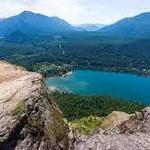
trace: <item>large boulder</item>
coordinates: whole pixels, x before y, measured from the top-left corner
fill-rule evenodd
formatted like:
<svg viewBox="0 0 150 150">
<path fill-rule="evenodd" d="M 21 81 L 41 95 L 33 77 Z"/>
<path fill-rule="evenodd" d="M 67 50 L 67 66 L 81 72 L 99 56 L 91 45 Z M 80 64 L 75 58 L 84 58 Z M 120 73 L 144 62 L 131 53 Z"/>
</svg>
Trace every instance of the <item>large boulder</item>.
<svg viewBox="0 0 150 150">
<path fill-rule="evenodd" d="M 40 74 L 29 72 L 19 67 L 11 65 L 5 62 L 0 62 L 0 149 L 5 150 L 13 149 L 20 150 L 45 150 L 49 149 L 56 150 L 64 150 L 69 149 L 68 131 L 68 127 L 63 120 L 63 116 L 61 112 L 58 108 L 56 104 L 54 103 L 49 95 L 49 92 L 44 83 L 43 77 Z"/>
<path fill-rule="evenodd" d="M 107 128 L 105 129 L 115 127 L 122 124 L 124 122 L 128 120 L 129 120 L 129 119 L 131 115 L 128 114 L 124 112 L 118 111 L 114 111 L 106 117 L 102 123 L 102 128 Z"/>
</svg>

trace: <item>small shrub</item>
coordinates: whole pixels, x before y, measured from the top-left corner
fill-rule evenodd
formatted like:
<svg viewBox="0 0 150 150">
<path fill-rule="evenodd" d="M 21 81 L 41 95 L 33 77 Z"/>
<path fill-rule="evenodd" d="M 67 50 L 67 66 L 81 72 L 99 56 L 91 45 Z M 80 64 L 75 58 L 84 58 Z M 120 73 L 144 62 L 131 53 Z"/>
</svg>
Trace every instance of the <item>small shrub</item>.
<svg viewBox="0 0 150 150">
<path fill-rule="evenodd" d="M 71 122 L 71 125 L 77 132 L 88 135 L 89 134 L 93 133 L 95 130 L 101 127 L 102 121 L 103 119 L 99 117 L 90 116 L 88 117 L 84 117 L 78 120 Z"/>
</svg>

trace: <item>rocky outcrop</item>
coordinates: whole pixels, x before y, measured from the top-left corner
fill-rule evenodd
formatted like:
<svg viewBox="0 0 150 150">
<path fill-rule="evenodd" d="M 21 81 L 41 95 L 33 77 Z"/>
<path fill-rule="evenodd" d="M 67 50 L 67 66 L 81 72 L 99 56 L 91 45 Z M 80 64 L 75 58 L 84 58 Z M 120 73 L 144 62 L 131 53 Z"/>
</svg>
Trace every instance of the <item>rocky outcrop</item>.
<svg viewBox="0 0 150 150">
<path fill-rule="evenodd" d="M 109 128 L 105 129 L 101 129 L 89 136 L 79 137 L 75 143 L 75 150 L 124 150 L 150 150 L 150 107 L 147 107 L 140 112 L 135 114 L 136 115 L 131 115 L 128 119 L 128 115 L 126 114 L 118 112 L 117 113 L 116 112 L 108 116 L 105 121 L 105 125 L 110 125 L 110 122 L 107 120 L 111 120 L 112 126 Z M 115 117 L 115 119 L 120 118 L 118 113 L 120 113 L 120 116 L 124 115 L 123 119 L 119 119 L 119 122 L 113 122 Z M 117 117 L 116 118 L 116 113 L 117 115 Z"/>
<path fill-rule="evenodd" d="M 124 112 L 116 111 L 114 111 L 106 117 L 104 119 L 101 126 L 102 128 L 107 129 L 114 127 L 115 127 L 122 124 L 124 122 L 128 120 L 129 120 L 129 119 L 131 115 L 128 114 Z"/>
<path fill-rule="evenodd" d="M 12 149 L 19 150 L 45 150 L 49 149 L 56 150 L 63 150 L 69 149 L 68 131 L 68 127 L 64 122 L 62 114 L 55 103 L 52 101 L 47 89 L 43 81 L 43 77 L 40 74 L 28 72 L 20 67 L 14 66 L 4 62 L 0 62 L 0 149 L 5 150 L 14 150 Z"/>
<path fill-rule="evenodd" d="M 102 124 L 102 128 L 98 130 L 91 135 L 87 136 L 77 135 L 73 129 L 69 129 L 63 119 L 63 115 L 51 98 L 48 90 L 44 83 L 43 78 L 40 74 L 29 72 L 20 67 L 15 66 L 9 64 L 5 62 L 0 62 L 0 150 L 70 150 L 137 150 L 150 150 L 150 107 L 145 108 L 140 112 L 130 115 L 123 112 L 113 112 L 105 118 Z"/>
</svg>

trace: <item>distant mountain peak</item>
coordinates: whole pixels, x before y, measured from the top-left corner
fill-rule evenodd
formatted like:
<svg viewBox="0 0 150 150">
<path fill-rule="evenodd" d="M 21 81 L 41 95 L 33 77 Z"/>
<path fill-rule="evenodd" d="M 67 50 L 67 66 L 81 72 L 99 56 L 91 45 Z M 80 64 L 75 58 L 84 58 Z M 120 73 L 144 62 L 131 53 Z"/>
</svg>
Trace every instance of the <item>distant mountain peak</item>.
<svg viewBox="0 0 150 150">
<path fill-rule="evenodd" d="M 57 21 L 55 22 L 59 21 L 60 22 L 61 21 L 67 23 L 65 24 L 69 24 L 69 23 L 62 19 L 56 16 L 54 16 L 50 17 L 42 14 L 29 11 L 24 11 L 17 16 L 19 16 L 23 17 L 21 16 L 25 17 L 23 16 L 28 17 L 34 17 L 38 18 L 42 19 L 40 18 L 45 19 L 49 19 L 50 20 L 51 18 L 51 21 Z"/>
<path fill-rule="evenodd" d="M 22 12 L 18 15 L 38 15 L 35 13 L 30 11 L 26 11 L 26 10 Z"/>
<path fill-rule="evenodd" d="M 141 16 L 146 15 L 150 15 L 150 12 L 144 12 L 136 16 L 140 16 L 143 15 Z"/>
<path fill-rule="evenodd" d="M 25 10 L 20 14 L 24 14 L 33 13 L 33 12 Z"/>
<path fill-rule="evenodd" d="M 19 14 L 38 14 L 36 13 L 31 11 L 25 10 Z"/>
<path fill-rule="evenodd" d="M 51 17 L 36 13 L 29 11 L 24 11 L 18 15 L 5 19 L 5 21 L 0 21 L 0 35 L 10 35 L 10 34 L 18 32 L 18 31 L 24 33 L 41 34 L 50 34 L 56 32 L 61 32 L 74 30 L 74 29 L 69 23 L 64 20 L 57 17 Z"/>
<path fill-rule="evenodd" d="M 130 36 L 137 37 L 150 37 L 150 12 L 145 12 L 143 13 L 142 13 L 136 16 L 132 17 L 125 18 L 109 26 L 105 27 L 100 30 L 101 33 L 106 35 L 113 36 L 128 36 L 132 37 Z"/>
<path fill-rule="evenodd" d="M 91 31 L 95 31 L 99 30 L 107 25 L 101 24 L 81 24 L 76 26 L 79 28 L 81 29 L 79 30 Z"/>
<path fill-rule="evenodd" d="M 41 16 L 49 18 L 54 19 L 60 20 L 60 18 L 56 16 L 54 16 L 50 17 L 42 14 L 33 12 L 31 11 L 26 11 L 26 10 L 22 12 L 17 16 L 25 15 L 29 16 L 28 15 L 36 16 L 34 15 L 39 16 Z"/>
</svg>

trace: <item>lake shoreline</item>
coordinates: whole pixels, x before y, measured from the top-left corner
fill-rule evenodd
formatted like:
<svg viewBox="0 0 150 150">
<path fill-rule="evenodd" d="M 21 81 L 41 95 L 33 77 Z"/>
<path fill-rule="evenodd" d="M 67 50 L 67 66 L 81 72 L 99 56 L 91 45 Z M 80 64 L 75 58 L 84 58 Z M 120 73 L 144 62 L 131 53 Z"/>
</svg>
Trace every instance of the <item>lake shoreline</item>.
<svg viewBox="0 0 150 150">
<path fill-rule="evenodd" d="M 105 69 L 107 70 L 103 69 L 99 69 L 87 68 L 73 68 L 75 69 L 71 69 L 67 71 L 64 73 L 62 72 L 58 74 L 48 74 L 44 77 L 46 78 L 53 77 L 65 77 L 69 75 L 71 75 L 69 74 L 77 70 L 94 71 L 93 72 L 95 71 L 100 72 L 115 73 L 122 74 L 126 74 L 137 75 L 135 76 L 150 78 L 150 75 L 147 75 L 140 73 L 129 71 L 121 71 L 109 70 Z"/>
<path fill-rule="evenodd" d="M 60 71 L 56 73 L 52 73 L 46 72 L 48 73 L 44 74 L 44 77 L 62 77 L 66 76 L 69 72 L 73 72 L 77 70 L 85 70 L 96 71 L 100 71 L 100 72 L 102 71 L 110 73 L 112 72 L 113 73 L 121 73 L 137 75 L 138 76 L 150 78 L 150 70 L 149 71 L 147 70 L 143 70 L 145 69 L 140 70 L 136 68 L 129 69 L 129 68 L 120 69 L 115 67 L 113 68 L 107 68 L 103 67 L 105 68 L 99 67 L 92 67 L 88 66 L 90 67 L 84 66 L 71 66 L 67 65 L 70 67 L 66 67 L 60 70 Z M 147 73 L 148 71 L 149 73 Z"/>
<path fill-rule="evenodd" d="M 76 67 L 75 70 L 81 69 L 82 70 L 98 71 L 110 72 L 111 74 L 111 72 L 116 73 L 131 74 L 143 77 L 150 77 L 150 73 L 148 74 L 147 74 L 142 71 L 136 70 L 137 71 L 133 70 L 129 69 L 130 70 L 126 69 L 122 69 L 110 68 L 100 68 L 86 67 Z"/>
<path fill-rule="evenodd" d="M 72 70 L 74 71 L 68 72 L 68 73 L 58 77 L 47 77 L 46 79 L 46 83 L 51 87 L 62 92 L 72 93 L 74 94 L 92 96 L 101 96 L 103 95 L 110 96 L 118 98 L 131 100 L 136 101 L 147 101 L 150 99 L 150 95 L 148 89 L 150 83 L 150 79 L 149 77 L 145 77 L 135 74 L 130 73 L 110 72 L 95 70 L 91 70 L 87 69 L 85 70 L 77 69 Z"/>
</svg>

